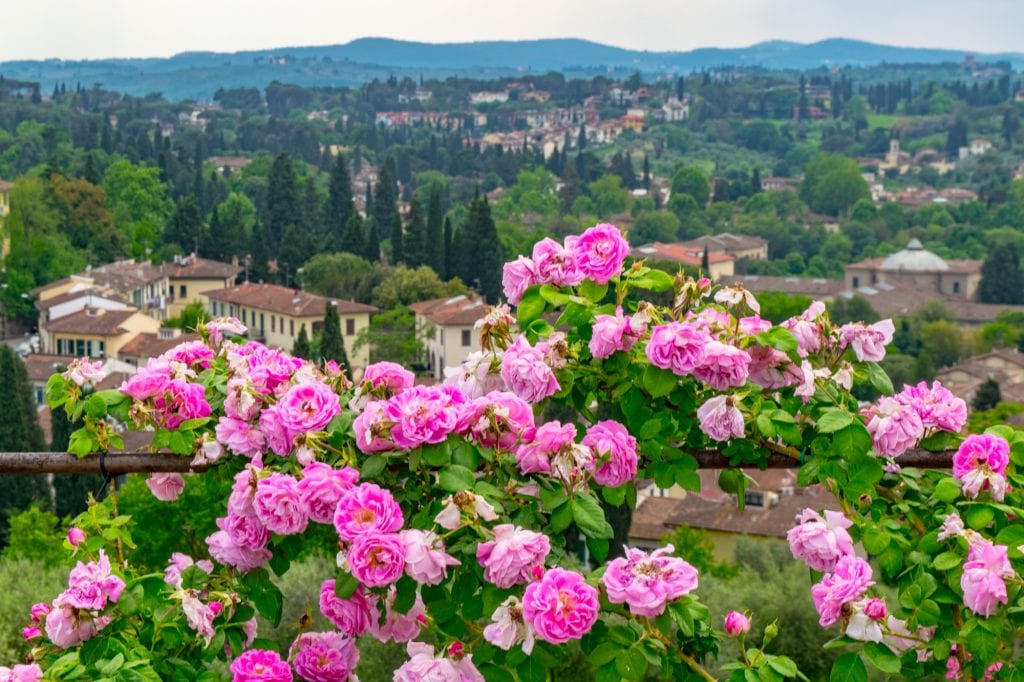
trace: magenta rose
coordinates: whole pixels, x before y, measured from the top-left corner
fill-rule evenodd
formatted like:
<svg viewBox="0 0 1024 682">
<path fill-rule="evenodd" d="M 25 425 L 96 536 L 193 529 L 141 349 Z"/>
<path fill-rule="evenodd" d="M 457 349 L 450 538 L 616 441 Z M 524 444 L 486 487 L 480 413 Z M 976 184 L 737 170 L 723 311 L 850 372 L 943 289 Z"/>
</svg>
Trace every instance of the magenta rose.
<svg viewBox="0 0 1024 682">
<path fill-rule="evenodd" d="M 609 224 L 599 224 L 587 229 L 579 238 L 570 238 L 566 240 L 566 245 L 571 248 L 576 258 L 577 266 L 587 278 L 599 284 L 604 284 L 622 272 L 623 264 L 629 252 L 629 246 L 617 227 Z"/>
<path fill-rule="evenodd" d="M 912 406 L 919 416 L 925 429 L 939 429 L 955 433 L 960 433 L 967 421 L 967 408 L 964 400 L 954 395 L 936 380 L 930 387 L 923 381 L 914 386 L 906 386 L 895 398 L 901 402 Z"/>
<path fill-rule="evenodd" d="M 586 582 L 580 574 L 556 567 L 546 572 L 541 580 L 528 584 L 523 599 L 523 618 L 533 626 L 539 638 L 552 644 L 562 644 L 571 640 L 581 638 L 590 631 L 597 619 L 599 608 L 598 591 Z"/>
<path fill-rule="evenodd" d="M 349 466 L 337 470 L 322 462 L 312 462 L 304 468 L 298 486 L 301 500 L 308 510 L 310 519 L 318 523 L 329 524 L 333 522 L 335 511 L 342 496 L 354 487 L 359 478 L 359 471 Z"/>
<path fill-rule="evenodd" d="M 634 479 L 638 469 L 637 441 L 622 424 L 612 420 L 605 420 L 597 423 L 589 428 L 581 443 L 592 450 L 595 456 L 593 475 L 598 484 L 612 487 L 616 487 Z"/>
<path fill-rule="evenodd" d="M 230 670 L 233 676 L 231 682 L 292 682 L 293 676 L 290 668 L 286 662 L 282 660 L 279 654 L 273 651 L 253 649 L 243 653 L 233 660 L 230 666 Z"/>
<path fill-rule="evenodd" d="M 282 535 L 290 535 L 300 533 L 306 529 L 309 518 L 309 511 L 302 499 L 297 479 L 285 474 L 273 473 L 257 482 L 253 505 L 257 516 L 270 531 Z"/>
<path fill-rule="evenodd" d="M 517 260 L 505 263 L 503 267 L 503 291 L 508 302 L 512 305 L 518 305 L 528 287 L 539 282 L 533 262 L 530 258 L 520 255 Z"/>
<path fill-rule="evenodd" d="M 362 483 L 345 493 L 339 500 L 333 519 L 336 530 L 342 539 L 352 541 L 362 535 L 370 533 L 392 533 L 400 530 L 404 522 L 403 513 L 390 491 L 381 488 L 373 483 Z"/>
<path fill-rule="evenodd" d="M 575 252 L 550 238 L 546 238 L 533 245 L 532 258 L 538 283 L 552 284 L 557 287 L 575 286 L 581 283 L 585 276 L 579 266 Z"/>
<path fill-rule="evenodd" d="M 393 583 L 402 576 L 405 566 L 405 544 L 397 533 L 372 532 L 360 535 L 353 540 L 347 552 L 346 556 L 352 575 L 361 583 L 370 587 L 379 587 Z"/>
<path fill-rule="evenodd" d="M 820 582 L 812 586 L 812 597 L 820 616 L 819 622 L 822 627 L 829 627 L 840 619 L 844 605 L 859 600 L 867 588 L 874 584 L 871 566 L 863 559 L 851 554 L 840 558 L 836 564 L 833 572 L 825 575 Z"/>
<path fill-rule="evenodd" d="M 467 403 L 462 411 L 456 431 L 486 447 L 507 451 L 515 447 L 518 442 L 532 439 L 535 429 L 535 422 L 532 408 L 526 401 L 514 394 L 506 391 L 494 391 Z"/>
<path fill-rule="evenodd" d="M 546 535 L 518 527 L 511 524 L 501 524 L 494 527 L 494 540 L 481 543 L 477 546 L 477 560 L 484 569 L 484 579 L 503 589 L 527 582 L 532 578 L 534 570 L 542 567 L 551 548 L 549 539 Z"/>
<path fill-rule="evenodd" d="M 320 594 L 319 605 L 322 614 L 343 633 L 352 637 L 358 637 L 369 629 L 376 610 L 375 604 L 376 598 L 372 593 L 368 593 L 363 586 L 359 586 L 353 595 L 344 599 L 338 597 L 335 591 L 335 580 L 327 580 L 322 583 Z"/>
<path fill-rule="evenodd" d="M 335 632 L 306 632 L 299 635 L 290 647 L 289 656 L 296 673 L 304 680 L 311 682 L 332 682 L 348 680 L 358 664 L 359 652 L 354 639 Z"/>
</svg>

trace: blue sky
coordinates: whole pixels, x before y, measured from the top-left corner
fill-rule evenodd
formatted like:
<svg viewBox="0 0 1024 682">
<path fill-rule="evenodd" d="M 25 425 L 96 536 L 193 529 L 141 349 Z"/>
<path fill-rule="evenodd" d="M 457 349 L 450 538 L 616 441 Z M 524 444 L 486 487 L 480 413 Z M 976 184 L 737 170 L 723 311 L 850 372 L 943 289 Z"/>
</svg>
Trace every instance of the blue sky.
<svg viewBox="0 0 1024 682">
<path fill-rule="evenodd" d="M 772 38 L 809 42 L 829 37 L 848 37 L 904 46 L 943 47 L 982 52 L 1023 50 L 1024 0 L 663 0 L 473 0 L 0 0 L 0 60 L 27 58 L 89 58 L 169 55 L 186 50 L 230 51 L 284 46 L 341 43 L 363 36 L 381 36 L 435 42 L 552 37 L 579 37 L 630 48 L 658 50 L 683 50 L 711 46 L 741 46 Z"/>
</svg>

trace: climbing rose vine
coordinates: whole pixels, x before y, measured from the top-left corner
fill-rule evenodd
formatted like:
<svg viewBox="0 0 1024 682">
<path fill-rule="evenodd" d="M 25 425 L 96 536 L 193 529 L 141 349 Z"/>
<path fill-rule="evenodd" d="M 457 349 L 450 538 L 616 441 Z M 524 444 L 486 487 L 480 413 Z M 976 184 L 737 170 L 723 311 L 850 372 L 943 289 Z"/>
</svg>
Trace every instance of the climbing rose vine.
<svg viewBox="0 0 1024 682">
<path fill-rule="evenodd" d="M 907 678 L 943 675 L 977 680 L 1016 671 L 1013 645 L 1022 621 L 1018 572 L 1024 553 L 1021 498 L 1024 439 L 1006 426 L 961 439 L 967 407 L 936 382 L 895 390 L 878 364 L 893 336 L 893 323 L 833 325 L 821 302 L 777 326 L 761 318 L 757 299 L 748 292 L 649 268 L 641 261 L 624 268 L 629 245 L 612 225 L 598 225 L 562 243 L 547 239 L 504 269 L 505 305 L 496 306 L 476 325 L 481 347 L 439 385 L 416 385 L 412 372 L 392 363 L 371 364 L 354 385 L 333 362 L 318 366 L 249 340 L 237 319 L 213 320 L 201 329 L 202 340 L 182 344 L 150 362 L 118 390 L 95 391 L 95 367 L 83 359 L 49 381 L 47 399 L 81 425 L 69 445 L 81 457 L 121 446 L 122 428 L 152 430 L 154 447 L 180 454 L 222 486 L 221 514 L 201 556 L 172 555 L 163 574 L 143 573 L 133 563 L 127 517 L 116 514 L 116 498 L 90 507 L 76 522 L 66 545 L 76 563 L 65 591 L 25 614 L 25 636 L 33 642 L 31 661 L 0 670 L 0 679 L 347 680 L 359 670 L 358 636 L 407 644 L 408 659 L 395 673 L 395 680 L 541 680 L 579 650 L 602 680 L 639 679 L 652 670 L 672 679 L 706 679 L 721 636 L 739 639 L 740 660 L 722 665 L 733 680 L 801 677 L 790 658 L 769 652 L 780 624 L 766 624 L 763 642 L 746 644 L 753 613 L 711 614 L 695 597 L 701 577 L 673 548 L 627 547 L 610 522 L 636 505 L 636 480 L 697 490 L 697 454 L 715 451 L 729 460 L 718 484 L 742 501 L 745 478 L 738 468 L 763 466 L 769 457 L 791 458 L 800 485 L 822 484 L 836 496 L 831 509 L 802 511 L 788 536 L 794 557 L 807 563 L 822 627 L 835 627 L 839 679 L 866 680 L 868 667 Z M 278 623 L 284 603 L 269 574 L 284 575 L 294 559 L 315 550 L 336 558 L 336 567 L 303 595 L 332 625 L 322 633 L 303 626 L 285 651 L 259 636 L 257 615 Z M 910 449 L 956 450 L 952 473 L 901 466 L 901 457 Z M 179 474 L 155 474 L 147 482 L 156 497 L 173 505 L 185 482 Z"/>
</svg>

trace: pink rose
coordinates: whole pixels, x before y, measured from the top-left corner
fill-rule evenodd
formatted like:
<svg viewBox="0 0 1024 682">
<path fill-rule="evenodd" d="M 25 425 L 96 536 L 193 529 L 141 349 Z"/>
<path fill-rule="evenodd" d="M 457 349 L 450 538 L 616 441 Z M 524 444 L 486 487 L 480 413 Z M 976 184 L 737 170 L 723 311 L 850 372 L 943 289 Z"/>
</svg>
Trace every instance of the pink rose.
<svg viewBox="0 0 1024 682">
<path fill-rule="evenodd" d="M 864 605 L 864 613 L 870 620 L 879 621 L 886 619 L 888 615 L 887 607 L 884 599 L 872 598 Z"/>
<path fill-rule="evenodd" d="M 359 652 L 354 639 L 335 632 L 306 632 L 299 635 L 290 647 L 289 656 L 296 673 L 304 680 L 311 682 L 327 682 L 346 681 L 356 668 L 359 658 Z"/>
<path fill-rule="evenodd" d="M 870 325 L 862 323 L 850 323 L 842 326 L 839 331 L 842 348 L 852 347 L 856 357 L 859 361 L 881 361 L 885 357 L 886 347 L 892 340 L 895 329 L 891 319 L 886 319 Z"/>
<path fill-rule="evenodd" d="M 832 573 L 826 574 L 821 581 L 812 587 L 812 597 L 820 616 L 819 622 L 822 627 L 829 627 L 840 619 L 843 605 L 859 600 L 867 588 L 874 584 L 870 565 L 859 557 L 851 554 L 841 557 L 837 562 Z"/>
<path fill-rule="evenodd" d="M 184 479 L 179 473 L 153 473 L 147 478 L 146 483 L 155 498 L 161 501 L 170 502 L 176 501 L 184 488 Z"/>
<path fill-rule="evenodd" d="M 511 524 L 501 524 L 494 527 L 494 540 L 481 543 L 477 546 L 477 560 L 484 569 L 484 579 L 503 589 L 527 582 L 531 579 L 535 567 L 542 567 L 551 548 L 549 539 L 546 535 L 518 527 Z"/>
<path fill-rule="evenodd" d="M 247 327 L 241 323 L 241 321 L 233 317 L 221 317 L 206 323 L 205 328 L 210 337 L 211 342 L 216 343 L 220 343 L 225 338 L 225 334 L 230 335 L 244 335 L 247 331 Z"/>
<path fill-rule="evenodd" d="M 915 386 L 906 386 L 895 398 L 901 402 L 912 406 L 919 416 L 925 429 L 935 428 L 955 433 L 960 433 L 967 421 L 967 409 L 965 401 L 954 395 L 936 380 L 930 387 L 923 381 Z"/>
<path fill-rule="evenodd" d="M 248 457 L 253 457 L 265 453 L 267 446 L 266 439 L 263 433 L 247 421 L 225 416 L 218 420 L 215 430 L 218 442 L 236 454 Z"/>
<path fill-rule="evenodd" d="M 617 227 L 609 224 L 599 224 L 587 229 L 583 234 L 571 241 L 567 238 L 566 245 L 570 246 L 575 256 L 577 266 L 583 273 L 585 277 L 599 284 L 605 284 L 612 278 L 621 274 L 624 262 L 629 252 L 629 246 Z"/>
<path fill-rule="evenodd" d="M 495 391 L 473 400 L 464 405 L 456 431 L 485 447 L 507 451 L 512 449 L 518 442 L 532 439 L 535 431 L 534 415 L 531 406 L 521 398 L 511 392 Z"/>
<path fill-rule="evenodd" d="M 0 681 L 5 682 L 39 682 L 43 676 L 43 672 L 38 664 L 33 663 L 31 664 L 17 664 L 10 668 L 0 666 Z"/>
<path fill-rule="evenodd" d="M 242 572 L 248 572 L 264 566 L 272 556 L 271 552 L 265 548 L 251 549 L 239 546 L 233 543 L 228 533 L 222 529 L 205 538 L 211 557 L 220 563 L 231 566 Z"/>
<path fill-rule="evenodd" d="M 750 361 L 750 357 L 745 351 L 717 341 L 712 341 L 704 346 L 704 355 L 702 361 L 693 371 L 694 376 L 716 390 L 723 391 L 731 387 L 741 387 L 746 383 Z"/>
<path fill-rule="evenodd" d="M 647 323 L 636 316 L 624 316 L 620 306 L 614 316 L 602 314 L 596 315 L 589 347 L 593 357 L 599 359 L 610 357 L 615 352 L 630 350 L 647 331 Z"/>
<path fill-rule="evenodd" d="M 65 379 L 74 383 L 80 387 L 90 384 L 94 385 L 106 378 L 102 361 L 93 362 L 84 357 L 75 359 L 68 365 L 67 369 L 62 375 Z"/>
<path fill-rule="evenodd" d="M 46 602 L 41 602 L 33 605 L 30 610 L 32 622 L 39 623 L 43 621 L 45 617 L 51 610 L 50 604 Z"/>
<path fill-rule="evenodd" d="M 215 356 L 214 351 L 201 341 L 188 341 L 180 344 L 161 355 L 160 359 L 170 362 L 177 362 L 199 371 L 209 368 Z"/>
<path fill-rule="evenodd" d="M 334 514 L 333 522 L 338 533 L 343 540 L 352 541 L 361 535 L 372 533 L 392 533 L 400 530 L 404 522 L 403 513 L 390 491 L 381 488 L 373 483 L 361 483 L 344 494 L 340 499 Z"/>
<path fill-rule="evenodd" d="M 351 637 L 358 637 L 369 629 L 376 610 L 375 603 L 377 598 L 372 593 L 368 593 L 363 586 L 359 586 L 353 595 L 344 599 L 338 597 L 335 591 L 335 580 L 327 580 L 322 583 L 319 602 L 320 612 L 343 633 Z"/>
<path fill-rule="evenodd" d="M 869 408 L 865 413 L 870 417 L 866 427 L 871 434 L 875 450 L 880 456 L 892 457 L 900 455 L 915 446 L 924 434 L 924 428 L 920 417 L 914 408 L 891 397 L 882 397 L 876 406 Z"/>
<path fill-rule="evenodd" d="M 393 583 L 402 576 L 405 566 L 405 546 L 400 536 L 395 533 L 372 532 L 360 535 L 353 540 L 347 552 L 346 556 L 352 575 L 361 583 L 369 587 L 379 587 Z"/>
<path fill-rule="evenodd" d="M 550 238 L 545 238 L 534 245 L 532 253 L 532 261 L 534 265 L 537 283 L 551 284 L 557 287 L 564 287 L 575 286 L 581 283 L 585 276 L 579 266 L 575 252 Z"/>
<path fill-rule="evenodd" d="M 67 533 L 67 539 L 71 546 L 77 548 L 81 542 L 85 540 L 86 536 L 85 532 L 81 529 L 76 527 L 70 527 Z"/>
<path fill-rule="evenodd" d="M 615 488 L 634 479 L 637 473 L 638 467 L 637 442 L 622 424 L 612 420 L 605 420 L 597 423 L 589 428 L 581 443 L 591 449 L 595 456 L 593 476 L 599 484 Z"/>
<path fill-rule="evenodd" d="M 521 643 L 523 652 L 529 655 L 532 651 L 535 641 L 535 635 L 532 625 L 525 621 L 523 614 L 523 607 L 518 597 L 510 596 L 497 608 L 492 616 L 492 622 L 484 628 L 483 635 L 485 640 L 497 647 L 507 651 L 517 644 Z"/>
<path fill-rule="evenodd" d="M 370 626 L 370 633 L 379 641 L 385 643 L 392 640 L 398 643 L 411 641 L 420 635 L 423 626 L 427 624 L 425 604 L 417 591 L 413 604 L 405 614 L 394 609 L 394 604 L 397 594 L 396 589 L 392 584 L 384 601 L 384 615 L 382 621 L 375 607 Z"/>
<path fill-rule="evenodd" d="M 795 367 L 787 354 L 775 348 L 755 345 L 746 350 L 750 359 L 748 379 L 752 382 L 766 389 L 772 390 L 792 385 L 798 383 L 802 380 L 802 373 Z"/>
<path fill-rule="evenodd" d="M 154 416 L 159 425 L 170 430 L 177 429 L 184 421 L 210 416 L 211 408 L 205 397 L 205 388 L 200 384 L 187 382 L 180 379 L 174 379 L 167 383 L 163 390 L 153 398 Z"/>
<path fill-rule="evenodd" d="M 654 327 L 645 350 L 647 357 L 654 366 L 669 370 L 682 377 L 690 374 L 704 361 L 704 349 L 711 342 L 711 338 L 706 331 L 693 323 L 685 322 L 673 322 Z"/>
<path fill-rule="evenodd" d="M 543 349 L 531 346 L 524 336 L 519 336 L 506 350 L 502 358 L 501 375 L 507 385 L 516 395 L 530 403 L 537 403 L 554 394 L 561 388 L 551 368 L 545 361 Z"/>
<path fill-rule="evenodd" d="M 738 637 L 746 634 L 750 629 L 751 624 L 749 618 L 745 615 L 736 611 L 730 611 L 727 615 L 724 622 L 724 628 L 727 635 L 731 637 Z"/>
<path fill-rule="evenodd" d="M 754 336 L 772 329 L 772 321 L 763 319 L 758 315 L 744 317 L 739 319 L 738 323 L 740 332 L 748 336 Z"/>
<path fill-rule="evenodd" d="M 613 603 L 626 603 L 632 613 L 643 616 L 656 617 L 664 612 L 667 604 L 695 590 L 699 584 L 697 570 L 683 559 L 671 556 L 672 546 L 668 545 L 650 553 L 634 548 L 625 547 L 625 556 L 612 559 L 602 577 L 609 599 Z"/>
<path fill-rule="evenodd" d="M 120 387 L 119 391 L 138 401 L 149 399 L 165 391 L 171 380 L 171 371 L 169 363 L 163 360 L 151 358 L 145 367 L 141 369 L 134 375 L 125 380 Z"/>
<path fill-rule="evenodd" d="M 439 536 L 435 532 L 413 529 L 403 531 L 399 534 L 405 546 L 405 572 L 419 584 L 436 585 L 443 581 L 447 576 L 447 570 L 448 566 L 461 565 L 458 560 L 446 553 L 444 545 Z"/>
<path fill-rule="evenodd" d="M 298 483 L 294 477 L 285 474 L 273 473 L 265 478 L 258 479 L 253 505 L 257 516 L 270 531 L 282 535 L 291 535 L 303 532 L 307 526 L 309 518 L 309 510 L 303 502 Z"/>
<path fill-rule="evenodd" d="M 822 347 L 823 322 L 822 317 L 825 312 L 825 305 L 820 301 L 814 301 L 803 314 L 797 317 L 787 319 L 780 325 L 790 330 L 796 338 L 798 345 L 798 354 L 802 357 L 807 357 L 808 354 L 815 353 Z"/>
<path fill-rule="evenodd" d="M 119 576 L 112 574 L 110 560 L 101 548 L 96 561 L 85 563 L 79 561 L 69 574 L 68 589 L 58 598 L 65 604 L 75 608 L 99 611 L 105 608 L 108 602 L 117 602 L 126 585 Z"/>
<path fill-rule="evenodd" d="M 548 473 L 551 469 L 550 459 L 562 449 L 573 446 L 577 431 L 574 425 L 570 424 L 563 425 L 555 420 L 544 424 L 536 429 L 532 439 L 519 445 L 516 449 L 515 455 L 521 473 L 525 474 L 534 473 Z"/>
<path fill-rule="evenodd" d="M 189 556 L 178 552 L 174 552 L 171 557 L 164 573 L 164 579 L 167 584 L 176 587 L 180 585 L 182 573 L 191 566 L 195 566 L 209 575 L 213 569 L 213 563 L 207 560 L 203 560 L 196 562 Z"/>
<path fill-rule="evenodd" d="M 512 305 L 518 305 L 529 286 L 540 283 L 532 260 L 521 255 L 514 261 L 505 263 L 503 267 L 503 291 L 508 302 Z"/>
<path fill-rule="evenodd" d="M 597 619 L 599 608 L 598 591 L 586 582 L 580 574 L 556 567 L 546 572 L 541 580 L 528 584 L 523 599 L 523 616 L 533 627 L 539 638 L 552 644 L 562 644 L 573 639 L 578 639 L 588 633 Z"/>
<path fill-rule="evenodd" d="M 65 603 L 59 597 L 54 601 L 53 608 L 46 618 L 45 629 L 48 639 L 63 650 L 79 644 L 90 639 L 107 626 L 111 620 L 109 616 L 93 617 L 87 612 L 79 610 Z"/>
<path fill-rule="evenodd" d="M 500 375 L 500 361 L 494 351 L 480 350 L 469 354 L 464 362 L 455 367 L 446 367 L 444 371 L 445 377 L 445 384 L 452 385 L 458 388 L 468 400 L 478 399 L 493 391 L 501 391 L 505 389 L 505 384 Z"/>
<path fill-rule="evenodd" d="M 373 389 L 386 389 L 392 393 L 396 393 L 413 386 L 415 378 L 413 373 L 401 366 L 392 362 L 382 361 L 371 364 L 367 367 L 362 378 L 362 383 L 369 383 Z"/>
<path fill-rule="evenodd" d="M 407 651 L 410 658 L 394 672 L 393 682 L 484 682 L 484 677 L 478 672 L 473 664 L 471 655 L 466 655 L 458 659 L 435 657 L 433 646 L 418 642 L 408 642 Z"/>
<path fill-rule="evenodd" d="M 745 431 L 745 427 L 742 413 L 735 405 L 732 396 L 719 395 L 709 399 L 696 411 L 701 430 L 709 437 L 718 441 L 724 441 L 734 438 L 743 438 Z"/>
<path fill-rule="evenodd" d="M 852 526 L 852 522 L 840 512 L 828 510 L 824 511 L 824 518 L 812 509 L 806 508 L 797 517 L 797 524 L 786 533 L 793 557 L 803 561 L 814 570 L 822 572 L 832 571 L 841 557 L 854 554 L 852 539 L 846 529 Z"/>
<path fill-rule="evenodd" d="M 301 500 L 308 510 L 310 519 L 318 523 L 329 524 L 333 522 L 335 511 L 342 496 L 354 487 L 359 478 L 358 470 L 350 467 L 335 469 L 322 462 L 313 462 L 304 467 L 298 486 Z"/>
<path fill-rule="evenodd" d="M 970 434 L 960 445 L 953 458 L 953 474 L 961 483 L 964 494 L 974 499 L 984 490 L 988 489 L 997 501 L 1002 501 L 1005 495 L 1006 487 L 1005 471 L 1009 462 L 1009 444 L 1005 439 L 989 434 Z"/>
<path fill-rule="evenodd" d="M 394 422 L 390 421 L 387 410 L 388 406 L 387 401 L 371 401 L 365 405 L 364 409 L 356 418 L 353 423 L 353 430 L 357 447 L 364 453 L 368 454 L 376 452 L 395 450 L 396 446 L 391 435 Z"/>
<path fill-rule="evenodd" d="M 253 649 L 243 653 L 231 662 L 230 670 L 233 675 L 232 682 L 292 682 L 293 676 L 290 668 L 286 662 L 281 659 L 280 655 L 273 651 Z"/>
<path fill-rule="evenodd" d="M 986 618 L 994 614 L 1000 604 L 1007 604 L 1008 599 L 1005 579 L 1013 577 L 1014 573 L 1007 556 L 1007 547 L 986 541 L 972 546 L 968 554 L 961 579 L 961 588 L 964 594 L 964 604 L 974 613 Z"/>
<path fill-rule="evenodd" d="M 242 548 L 253 550 L 263 549 L 270 540 L 270 531 L 257 516 L 244 516 L 229 512 L 227 516 L 218 518 L 216 522 L 218 527 L 227 533 L 232 543 Z"/>
</svg>

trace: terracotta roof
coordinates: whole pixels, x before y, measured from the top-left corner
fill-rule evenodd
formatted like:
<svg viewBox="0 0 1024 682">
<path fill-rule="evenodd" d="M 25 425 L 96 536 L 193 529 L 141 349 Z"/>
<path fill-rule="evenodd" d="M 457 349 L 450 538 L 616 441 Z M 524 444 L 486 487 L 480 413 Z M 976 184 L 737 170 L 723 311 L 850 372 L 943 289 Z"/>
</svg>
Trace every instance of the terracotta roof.
<svg viewBox="0 0 1024 682">
<path fill-rule="evenodd" d="M 60 332 L 87 335 L 106 336 L 118 336 L 126 331 L 119 326 L 138 312 L 137 310 L 111 311 L 100 309 L 85 309 L 50 322 L 46 326 L 50 333 Z"/>
<path fill-rule="evenodd" d="M 767 247 L 767 241 L 760 237 L 749 235 L 739 235 L 726 232 L 720 234 L 703 236 L 681 243 L 682 246 L 703 251 L 706 245 L 710 253 L 719 251 L 755 249 Z"/>
<path fill-rule="evenodd" d="M 703 257 L 703 246 L 697 247 L 690 246 L 686 243 L 671 243 L 653 242 L 655 243 L 634 247 L 630 253 L 634 258 L 650 258 L 673 261 L 688 265 L 700 267 Z M 710 251 L 708 255 L 709 264 L 734 261 L 734 257 L 725 253 Z"/>
<path fill-rule="evenodd" d="M 260 284 L 248 282 L 236 286 L 204 293 L 210 299 L 247 306 L 295 317 L 311 317 L 323 315 L 327 301 L 334 301 L 340 314 L 373 313 L 379 311 L 376 307 L 352 301 L 322 297 L 311 293 L 271 284 Z"/>
<path fill-rule="evenodd" d="M 148 358 L 156 357 L 184 342 L 193 341 L 200 339 L 199 334 L 180 334 L 173 338 L 160 338 L 159 333 L 139 333 L 118 351 L 118 356 Z"/>
<path fill-rule="evenodd" d="M 6 192 L 10 190 L 13 186 L 13 184 L 7 181 L 0 179 L 0 192 Z"/>
<path fill-rule="evenodd" d="M 165 276 L 160 267 L 148 262 L 137 262 L 131 259 L 116 262 L 92 268 L 79 274 L 79 276 L 91 278 L 97 285 L 110 288 L 118 292 L 130 292 L 151 282 L 160 280 Z"/>
<path fill-rule="evenodd" d="M 472 325 L 487 314 L 488 307 L 479 298 L 461 295 L 457 296 L 435 299 L 412 304 L 408 307 L 414 312 L 440 325 L 447 326 L 465 326 Z"/>
<path fill-rule="evenodd" d="M 844 281 L 838 280 L 812 278 L 753 275 L 734 275 L 720 278 L 720 283 L 726 286 L 738 284 L 751 291 L 756 292 L 772 291 L 805 296 L 816 299 L 831 298 L 839 294 L 844 287 Z"/>
<path fill-rule="evenodd" d="M 161 266 L 161 270 L 171 279 L 224 279 L 236 276 L 241 270 L 240 266 L 194 256 L 189 256 L 178 261 L 165 263 Z"/>
<path fill-rule="evenodd" d="M 65 356 L 42 354 L 30 354 L 23 359 L 30 380 L 35 383 L 46 383 L 49 379 L 57 370 L 58 365 L 66 365 L 76 358 L 69 356 Z"/>
<path fill-rule="evenodd" d="M 122 297 L 112 293 L 105 293 L 100 290 L 93 287 L 88 288 L 59 295 L 43 300 L 37 300 L 34 304 L 37 310 L 44 311 L 63 303 L 89 297 L 100 298 L 125 304 L 126 305 L 131 305 L 129 301 Z"/>
</svg>

